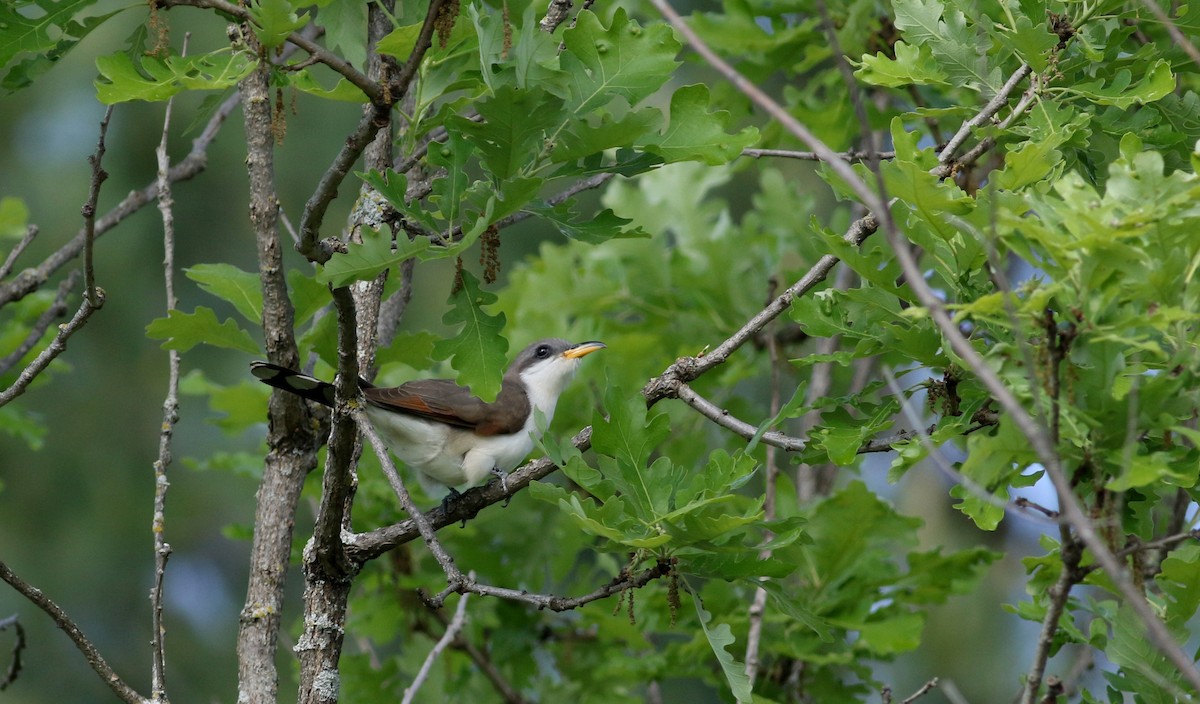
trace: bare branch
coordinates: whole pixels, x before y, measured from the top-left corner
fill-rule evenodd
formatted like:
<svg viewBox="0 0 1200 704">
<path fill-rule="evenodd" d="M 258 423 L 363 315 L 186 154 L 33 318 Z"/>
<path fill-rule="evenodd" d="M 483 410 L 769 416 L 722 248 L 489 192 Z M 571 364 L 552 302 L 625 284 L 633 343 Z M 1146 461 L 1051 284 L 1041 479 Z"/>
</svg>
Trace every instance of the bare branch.
<svg viewBox="0 0 1200 704">
<path fill-rule="evenodd" d="M 756 588 L 748 614 L 749 622 L 745 660 L 745 673 L 752 687 L 758 671 L 762 633 L 768 595 L 762 586 Z M 764 521 L 776 520 L 776 488 L 780 472 L 777 462 L 775 445 L 767 445 L 765 451 L 766 478 L 764 484 Z M 768 351 L 771 389 L 769 411 L 771 417 L 778 416 L 781 406 L 780 344 L 774 335 L 768 335 Z M 769 279 L 767 303 L 776 296 L 777 278 L 773 276 Z M 769 560 L 772 554 L 770 548 L 759 552 L 759 560 Z M 765 531 L 765 539 L 770 540 L 775 535 L 770 531 Z"/>
<path fill-rule="evenodd" d="M 744 438 L 750 440 L 758 434 L 759 429 L 733 416 L 726 410 L 720 408 L 694 391 L 688 384 L 680 382 L 675 389 L 675 396 L 710 420 Z M 807 445 L 807 440 L 775 431 L 763 432 L 759 439 L 766 445 L 792 452 L 803 450 Z"/>
<path fill-rule="evenodd" d="M 148 704 L 148 701 L 122 679 L 112 668 L 78 626 L 64 611 L 41 591 L 20 578 L 4 562 L 0 560 L 0 578 L 49 616 L 54 622 L 72 641 L 85 658 L 92 669 L 120 700 L 129 704 Z"/>
<path fill-rule="evenodd" d="M 364 113 L 354 132 L 346 139 L 331 165 L 322 176 L 316 188 L 306 203 L 299 225 L 300 241 L 296 249 L 311 261 L 321 263 L 327 262 L 333 251 L 317 242 L 328 205 L 337 197 L 337 190 L 367 146 L 384 126 L 388 124 L 389 118 L 387 109 L 376 109 Z"/>
<path fill-rule="evenodd" d="M 1063 563 L 1061 572 L 1055 584 L 1051 586 L 1047 593 L 1050 600 L 1043 618 L 1042 625 L 1035 647 L 1034 655 L 1021 697 L 1021 704 L 1033 704 L 1041 685 L 1052 645 L 1071 590 L 1077 584 L 1082 580 L 1086 573 L 1079 569 L 1083 551 L 1081 545 L 1071 537 L 1064 525 L 1060 531 L 1064 541 L 1060 548 Z"/>
<path fill-rule="evenodd" d="M 180 366 L 180 353 L 176 350 L 168 350 L 168 388 L 163 404 L 163 419 L 161 425 L 157 458 L 153 465 L 155 488 L 153 503 L 152 531 L 154 547 L 154 579 L 150 594 L 152 617 L 152 639 L 151 697 L 155 701 L 166 701 L 165 666 L 165 625 L 163 619 L 163 589 L 166 565 L 172 550 L 165 538 L 165 516 L 166 496 L 169 485 L 167 470 L 173 460 L 171 446 L 175 426 L 178 421 Z M 169 175 L 170 161 L 168 153 L 169 131 L 174 99 L 169 99 L 165 107 L 161 139 L 156 150 L 157 168 L 158 207 L 163 225 L 163 266 L 165 305 L 168 312 L 179 307 L 174 284 L 175 268 L 175 253 L 174 202 Z M 189 36 L 185 34 L 182 53 L 186 54 Z"/>
<path fill-rule="evenodd" d="M 658 376 L 650 380 L 643 388 L 642 393 L 650 406 L 665 398 L 674 397 L 679 386 L 687 383 L 726 361 L 734 351 L 753 338 L 770 322 L 789 308 L 793 300 L 807 292 L 824 280 L 840 259 L 832 255 L 824 255 L 803 276 L 739 329 L 716 347 L 700 357 L 684 357 L 677 360 Z M 876 231 L 877 222 L 871 214 L 854 222 L 842 239 L 856 246 Z"/>
<path fill-rule="evenodd" d="M 32 242 L 36 237 L 39 232 L 39 228 L 35 225 L 28 225 L 22 238 L 12 249 L 2 265 L 0 265 L 0 279 L 4 279 L 11 273 L 16 261 L 23 252 Z"/>
<path fill-rule="evenodd" d="M 25 632 L 17 614 L 8 617 L 0 620 L 0 633 L 12 627 L 15 634 L 15 639 L 10 655 L 10 661 L 3 678 L 0 678 L 0 691 L 4 690 L 18 678 L 22 668 L 22 655 L 26 645 Z"/>
<path fill-rule="evenodd" d="M 454 616 L 448 624 L 444 633 L 428 654 L 417 674 L 409 685 L 404 691 L 401 704 L 411 704 L 417 692 L 428 677 L 434 663 L 441 654 L 454 640 L 458 638 L 466 623 L 466 607 L 470 594 L 463 594 L 458 601 Z M 473 581 L 475 573 L 471 572 L 467 577 Z"/>
<path fill-rule="evenodd" d="M 954 161 L 954 154 L 974 130 L 990 120 L 1001 109 L 1007 105 L 1009 97 L 1016 88 L 1031 72 L 1031 67 L 1027 64 L 1022 64 L 1009 78 L 993 98 L 979 111 L 961 125 L 959 129 L 946 144 L 939 153 L 939 161 L 944 167 Z M 940 176 L 947 175 L 942 173 L 936 173 Z"/>
<path fill-rule="evenodd" d="M 96 151 L 88 160 L 92 168 L 91 182 L 88 198 L 81 210 L 84 220 L 85 239 L 84 244 L 84 296 L 91 307 L 98 310 L 103 304 L 103 294 L 95 285 L 93 254 L 95 234 L 95 218 L 98 199 L 101 185 L 109 177 L 102 167 L 102 159 L 106 150 L 105 139 L 109 122 L 115 106 L 109 105 L 100 123 L 99 134 Z"/>
<path fill-rule="evenodd" d="M 14 279 L 0 286 L 0 306 L 22 298 L 39 289 L 53 273 L 82 252 L 89 236 L 87 228 L 81 228 L 74 238 L 48 257 L 38 266 L 25 269 Z M 219 106 L 200 135 L 194 141 L 190 153 L 170 169 L 169 178 L 172 183 L 190 179 L 205 169 L 207 164 L 207 150 L 227 118 L 240 103 L 240 94 L 234 94 Z M 92 237 L 97 238 L 118 225 L 141 208 L 158 197 L 157 180 L 140 190 L 132 192 L 104 215 L 95 219 Z"/>
<path fill-rule="evenodd" d="M 939 679 L 935 677 L 930 680 L 908 697 L 902 700 L 901 704 L 911 704 L 915 701 L 928 693 L 938 686 Z"/>
<path fill-rule="evenodd" d="M 432 37 L 438 18 L 450 0 L 431 0 L 421 29 L 410 55 L 394 80 L 389 84 L 390 102 L 394 104 L 406 95 L 409 87 L 414 79 L 421 62 L 432 44 Z"/>
<path fill-rule="evenodd" d="M 296 509 L 305 477 L 316 465 L 317 438 L 302 400 L 291 394 L 275 391 L 269 400 L 268 450 L 258 491 L 245 604 L 240 615 L 237 649 L 239 666 L 238 701 L 244 704 L 273 704 L 277 701 L 278 681 L 276 653 Z M 263 294 L 263 326 L 268 360 L 293 369 L 300 366 L 294 332 L 294 312 L 287 291 L 278 224 L 278 201 L 274 179 L 269 67 L 263 63 L 241 82 L 246 139 L 250 221 L 255 233 L 259 273 Z"/>
<path fill-rule="evenodd" d="M 452 647 L 464 651 L 480 671 L 489 681 L 497 692 L 507 704 L 526 704 L 526 700 L 501 673 L 486 651 L 482 650 L 474 645 L 460 632 L 452 643 Z M 448 626 L 448 621 L 441 611 L 431 608 L 430 613 L 444 626 Z"/>
<path fill-rule="evenodd" d="M 760 158 L 767 157 L 785 158 L 801 160 L 818 161 L 822 159 L 815 151 L 800 151 L 777 149 L 768 149 L 748 148 L 741 151 L 741 156 L 746 157 Z M 864 161 L 871 159 L 886 160 L 895 159 L 895 151 L 887 151 L 875 152 L 863 150 L 837 153 L 838 158 L 851 162 Z"/>
</svg>

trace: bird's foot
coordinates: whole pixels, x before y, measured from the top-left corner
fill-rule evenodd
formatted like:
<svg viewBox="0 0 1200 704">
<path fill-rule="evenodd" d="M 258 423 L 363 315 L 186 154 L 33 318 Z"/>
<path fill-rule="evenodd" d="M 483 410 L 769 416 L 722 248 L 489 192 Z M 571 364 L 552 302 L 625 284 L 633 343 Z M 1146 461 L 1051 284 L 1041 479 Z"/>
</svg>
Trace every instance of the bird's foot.
<svg viewBox="0 0 1200 704">
<path fill-rule="evenodd" d="M 502 490 L 505 495 L 505 500 L 501 507 L 507 507 L 511 500 L 511 495 L 508 488 L 507 481 L 507 472 L 506 472 L 498 467 L 494 467 L 491 471 L 494 474 L 499 477 Z"/>
<path fill-rule="evenodd" d="M 441 503 L 441 509 L 444 514 L 449 514 L 451 507 L 462 495 L 454 486 L 448 487 L 449 491 L 443 499 Z M 462 521 L 462 527 L 466 527 L 466 520 L 465 517 Z"/>
</svg>

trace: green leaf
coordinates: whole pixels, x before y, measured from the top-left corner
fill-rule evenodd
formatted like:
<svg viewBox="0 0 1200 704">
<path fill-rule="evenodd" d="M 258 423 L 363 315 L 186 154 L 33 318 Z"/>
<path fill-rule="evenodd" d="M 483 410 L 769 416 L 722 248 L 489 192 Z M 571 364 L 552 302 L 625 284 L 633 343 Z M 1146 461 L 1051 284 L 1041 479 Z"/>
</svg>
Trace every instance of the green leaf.
<svg viewBox="0 0 1200 704">
<path fill-rule="evenodd" d="M 254 323 L 262 323 L 262 298 L 261 283 L 258 274 L 247 272 L 227 263 L 215 264 L 199 264 L 184 270 L 187 277 L 199 283 L 201 288 L 207 292 L 232 304 L 247 321 Z"/>
<path fill-rule="evenodd" d="M 505 86 L 498 89 L 493 97 L 476 104 L 476 109 L 483 120 L 479 122 L 457 117 L 450 122 L 474 144 L 485 166 L 498 183 L 526 172 L 538 157 L 548 129 L 561 119 L 561 100 L 541 90 L 520 90 L 514 87 Z"/>
<path fill-rule="evenodd" d="M 707 640 L 721 667 L 732 694 L 739 704 L 752 702 L 752 684 L 745 672 L 745 666 L 734 658 L 726 649 L 736 641 L 728 624 L 721 624 L 711 627 L 712 615 L 705 610 L 698 595 L 689 584 L 687 589 L 691 595 L 698 619 Z"/>
<path fill-rule="evenodd" d="M 367 55 L 365 41 L 367 34 L 367 7 L 366 3 L 346 2 L 329 2 L 322 5 L 318 11 L 317 21 L 326 31 L 325 35 L 328 44 L 339 52 L 348 63 L 355 66 L 365 65 Z M 376 47 L 382 54 L 382 39 Z"/>
<path fill-rule="evenodd" d="M 909 85 L 947 85 L 947 77 L 934 58 L 931 51 L 927 45 L 913 46 L 899 40 L 894 46 L 896 58 L 892 59 L 881 53 L 874 55 L 864 55 L 854 74 L 861 80 L 870 84 L 888 87 L 897 87 Z"/>
<path fill-rule="evenodd" d="M 338 287 L 345 286 L 356 280 L 368 281 L 373 279 L 382 272 L 408 259 L 426 252 L 430 247 L 430 241 L 423 236 L 411 240 L 401 236 L 394 239 L 389 235 L 364 227 L 362 231 L 362 243 L 349 243 L 346 253 L 335 253 L 316 273 L 316 281 Z M 394 244 L 397 251 L 392 251 Z"/>
<path fill-rule="evenodd" d="M 397 27 L 378 41 L 377 46 L 377 51 L 382 54 L 391 56 L 403 60 L 407 59 L 415 46 L 423 23 L 416 23 L 408 25 Z"/>
<path fill-rule="evenodd" d="M 1168 557 L 1162 561 L 1160 574 L 1155 578 L 1168 598 L 1167 619 L 1172 626 L 1185 626 L 1200 607 L 1200 546 L 1192 544 L 1179 547 L 1172 551 Z"/>
<path fill-rule="evenodd" d="M 183 90 L 223 90 L 235 85 L 254 68 L 255 60 L 242 53 L 233 53 L 226 49 L 207 54 L 188 56 L 171 55 L 163 59 L 143 55 L 137 64 L 128 53 L 122 52 L 96 58 L 96 63 L 100 76 L 96 79 L 97 98 L 106 105 L 135 100 L 150 101 L 163 101 Z"/>
<path fill-rule="evenodd" d="M 23 441 L 32 450 L 38 450 L 42 448 L 47 431 L 34 413 L 16 404 L 0 407 L 0 432 Z"/>
<path fill-rule="evenodd" d="M 568 86 L 568 105 L 576 115 L 588 114 L 620 96 L 632 107 L 655 91 L 665 83 L 679 64 L 674 58 L 681 48 L 668 24 L 657 24 L 644 28 L 628 18 L 625 8 L 618 6 L 614 12 L 611 25 L 606 29 L 592 11 L 584 10 L 577 15 L 576 25 L 562 33 L 565 50 L 560 59 L 561 68 L 571 77 Z"/>
<path fill-rule="evenodd" d="M 7 238 L 21 238 L 25 233 L 27 228 L 29 212 L 23 200 L 10 196 L 0 199 L 0 239 Z"/>
<path fill-rule="evenodd" d="M 917 46 L 927 45 L 939 66 L 951 83 L 990 94 L 998 92 L 1002 84 L 1000 68 L 992 65 L 987 52 L 988 45 L 972 27 L 968 27 L 964 13 L 956 7 L 949 7 L 941 0 L 893 0 L 896 27 L 901 31 L 905 40 Z"/>
<path fill-rule="evenodd" d="M 467 190 L 472 182 L 465 169 L 473 150 L 473 145 L 459 130 L 454 130 L 449 133 L 447 141 L 441 146 L 431 145 L 427 157 L 430 163 L 444 171 L 444 175 L 432 182 L 432 191 L 428 199 L 440 212 L 441 217 L 448 223 L 448 230 L 460 225 L 466 230 L 465 218 L 462 212 Z"/>
<path fill-rule="evenodd" d="M 389 347 L 379 350 L 376 356 L 376 363 L 380 365 L 399 363 L 418 370 L 424 370 L 430 368 L 435 344 L 440 338 L 431 332 L 404 332 L 396 335 Z"/>
<path fill-rule="evenodd" d="M 290 296 L 295 312 L 295 325 L 299 326 L 305 323 L 310 319 L 322 308 L 332 302 L 329 288 L 313 277 L 297 269 L 287 271 L 287 279 Z"/>
<path fill-rule="evenodd" d="M 0 69 L 8 69 L 0 83 L 7 91 L 15 91 L 28 85 L 39 75 L 53 66 L 91 32 L 125 8 L 92 17 L 84 14 L 97 0 L 10 0 L 0 3 Z"/>
<path fill-rule="evenodd" d="M 298 16 L 290 0 L 254 0 L 247 9 L 250 16 L 253 29 L 263 47 L 267 49 L 273 49 L 283 44 L 287 36 L 305 26 L 309 22 L 307 17 Z"/>
<path fill-rule="evenodd" d="M 485 401 L 494 400 L 499 391 L 509 342 L 502 335 L 506 320 L 504 314 L 488 315 L 482 307 L 496 302 L 496 294 L 480 289 L 478 280 L 469 272 L 464 270 L 461 274 L 462 286 L 451 294 L 449 301 L 450 309 L 441 319 L 448 325 L 463 325 L 456 336 L 436 342 L 432 351 L 437 359 L 451 358 L 451 366 L 458 372 L 456 380 L 459 384 L 469 387 L 474 395 Z"/>
<path fill-rule="evenodd" d="M 1061 88 L 1066 93 L 1080 95 L 1098 104 L 1115 106 L 1122 109 L 1157 101 L 1175 90 L 1176 84 L 1174 75 L 1167 60 L 1161 58 L 1148 68 L 1145 74 L 1139 82 L 1133 84 L 1132 73 L 1129 69 L 1120 69 L 1107 84 L 1101 80 Z"/>
<path fill-rule="evenodd" d="M 666 163 L 682 161 L 698 161 L 711 165 L 724 164 L 740 156 L 742 150 L 758 140 L 758 130 L 749 126 L 735 135 L 725 133 L 730 121 L 730 113 L 722 110 L 708 112 L 710 100 L 708 87 L 700 83 L 679 88 L 672 96 L 670 107 L 670 121 L 666 131 L 661 135 L 651 136 L 644 145 L 647 151 L 662 156 Z"/>
<path fill-rule="evenodd" d="M 1049 177 L 1054 178 L 1061 173 L 1065 165 L 1057 148 L 1062 144 L 1063 138 L 1040 139 L 1023 142 L 1017 150 L 1006 152 L 1004 168 L 993 173 L 991 177 L 995 182 L 997 188 L 1015 191 Z"/>
<path fill-rule="evenodd" d="M 633 146 L 642 136 L 659 131 L 663 116 L 658 109 L 649 107 L 627 113 L 617 120 L 604 112 L 596 119 L 573 120 L 559 133 L 550 157 L 559 162 L 571 162 L 612 148 Z"/>
<path fill-rule="evenodd" d="M 526 211 L 532 212 L 554 224 L 562 234 L 572 239 L 591 244 L 599 244 L 610 239 L 631 238 L 645 238 L 651 236 L 640 228 L 629 228 L 631 220 L 618 216 L 610 209 L 605 209 L 589 217 L 580 217 L 573 210 L 574 201 L 570 200 L 551 207 L 543 204 L 526 207 Z"/>
<path fill-rule="evenodd" d="M 598 412 L 593 421 L 592 447 L 600 456 L 600 467 L 606 478 L 615 482 L 620 492 L 632 503 L 642 519 L 652 523 L 668 512 L 669 486 L 664 490 L 664 473 L 655 474 L 649 470 L 648 460 L 655 447 L 663 441 L 669 431 L 669 420 L 665 414 L 659 413 L 648 419 L 645 404 L 639 394 L 629 392 L 609 382 L 605 395 L 605 410 L 609 413 L 607 418 Z"/>
<path fill-rule="evenodd" d="M 232 319 L 228 319 L 223 323 L 219 323 L 212 309 L 198 306 L 192 314 L 173 309 L 168 312 L 168 317 L 155 319 L 146 328 L 148 338 L 165 340 L 163 348 L 184 352 L 201 343 L 214 346 L 238 350 L 253 354 L 260 354 L 260 347 L 248 333 L 240 328 Z"/>
</svg>

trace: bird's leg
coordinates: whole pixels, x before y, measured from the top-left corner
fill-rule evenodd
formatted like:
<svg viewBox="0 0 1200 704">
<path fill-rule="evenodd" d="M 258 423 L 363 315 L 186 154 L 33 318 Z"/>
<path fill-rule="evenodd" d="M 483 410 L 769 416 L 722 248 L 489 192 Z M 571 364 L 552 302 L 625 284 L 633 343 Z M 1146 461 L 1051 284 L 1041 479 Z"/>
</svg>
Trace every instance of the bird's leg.
<svg viewBox="0 0 1200 704">
<path fill-rule="evenodd" d="M 449 491 L 442 500 L 441 505 L 442 512 L 445 514 L 449 514 L 451 505 L 459 499 L 462 495 L 454 486 L 447 486 Z M 463 521 L 463 528 L 466 524 L 465 518 Z"/>
<path fill-rule="evenodd" d="M 505 500 L 502 506 L 507 507 L 512 499 L 507 484 L 507 472 L 501 469 L 497 466 L 493 466 L 491 472 L 499 477 L 502 489 L 505 495 Z"/>
</svg>

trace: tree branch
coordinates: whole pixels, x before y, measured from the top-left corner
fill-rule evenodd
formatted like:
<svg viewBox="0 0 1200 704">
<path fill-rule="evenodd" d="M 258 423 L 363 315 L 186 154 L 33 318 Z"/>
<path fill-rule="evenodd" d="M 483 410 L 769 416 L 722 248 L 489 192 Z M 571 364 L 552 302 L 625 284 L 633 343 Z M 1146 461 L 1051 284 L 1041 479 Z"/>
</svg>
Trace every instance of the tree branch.
<svg viewBox="0 0 1200 704">
<path fill-rule="evenodd" d="M 746 148 L 741 152 L 741 156 L 756 158 L 771 157 L 815 161 L 820 161 L 821 157 L 814 151 L 801 151 L 774 149 Z M 895 158 L 895 151 L 886 151 L 876 152 L 864 150 L 857 150 L 836 154 L 840 158 L 849 162 L 867 161 L 871 159 L 886 160 Z"/>
<path fill-rule="evenodd" d="M 95 218 L 98 199 L 101 185 L 109 177 L 102 167 L 102 159 L 106 150 L 105 139 L 109 122 L 112 115 L 114 106 L 109 105 L 99 125 L 99 136 L 95 153 L 87 159 L 92 168 L 91 184 L 87 200 L 81 210 L 84 220 L 85 237 L 84 242 L 84 296 L 90 306 L 97 310 L 103 305 L 104 293 L 96 287 L 93 263 L 93 254 L 95 234 Z"/>
<path fill-rule="evenodd" d="M 504 491 L 499 480 L 494 480 L 483 486 L 471 488 L 448 505 L 436 507 L 425 513 L 423 517 L 433 529 L 437 529 L 473 518 L 485 507 L 501 502 L 534 481 L 544 478 L 559 468 L 548 458 L 544 457 L 528 463 L 508 474 L 507 480 L 508 492 Z M 411 541 L 420 535 L 416 521 L 411 517 L 401 522 L 364 533 L 347 536 L 345 541 L 348 558 L 361 563 L 373 559 L 400 545 Z M 571 439 L 571 444 L 583 453 L 589 449 L 592 430 L 590 426 L 583 429 Z"/>
<path fill-rule="evenodd" d="M 374 103 L 380 103 L 384 93 L 380 85 L 372 81 L 342 58 L 326 49 L 301 32 L 293 32 L 287 36 L 287 41 L 298 47 L 345 78 L 349 82 L 357 87 Z M 169 8 L 179 6 L 188 6 L 204 9 L 213 9 L 237 18 L 241 22 L 253 24 L 251 13 L 244 7 L 222 0 L 158 0 L 161 7 Z"/>
<path fill-rule="evenodd" d="M 120 700 L 129 704 L 148 704 L 148 700 L 141 695 L 123 680 L 112 668 L 78 626 L 61 608 L 39 590 L 23 580 L 10 569 L 5 562 L 0 561 L 0 578 L 49 616 L 60 629 L 68 636 L 85 658 L 92 669 Z"/>
<path fill-rule="evenodd" d="M 167 702 L 165 678 L 165 627 L 163 619 L 163 588 L 166 564 L 172 549 L 165 539 L 165 515 L 166 495 L 169 485 L 167 470 L 172 461 L 171 443 L 175 425 L 178 421 L 180 365 L 180 353 L 173 349 L 168 351 L 168 387 L 164 403 L 157 458 L 153 466 L 155 485 L 152 527 L 155 561 L 154 581 L 150 593 L 152 620 L 152 639 L 151 696 L 154 701 Z M 174 101 L 170 98 L 165 107 L 161 139 L 156 150 L 158 205 L 163 225 L 163 269 L 166 310 L 170 311 L 179 307 L 174 285 L 175 265 L 175 234 L 173 209 L 174 203 L 169 176 L 170 162 L 168 154 L 169 128 Z M 185 34 L 182 53 L 186 54 L 188 38 Z"/>
<path fill-rule="evenodd" d="M 269 428 L 263 474 L 258 491 L 245 606 L 241 612 L 237 645 L 239 672 L 238 701 L 244 704 L 276 704 L 278 677 L 275 660 L 296 509 L 306 475 L 315 467 L 318 442 L 303 401 L 297 396 L 276 390 L 270 397 L 268 409 Z M 294 332 L 294 312 L 287 291 L 278 224 L 278 201 L 274 181 L 269 65 L 261 64 L 241 82 L 247 149 L 246 159 L 250 198 L 250 221 L 255 233 L 260 281 L 263 293 L 263 327 L 267 358 L 273 363 L 292 368 L 300 366 Z"/>
<path fill-rule="evenodd" d="M 25 631 L 17 615 L 15 615 L 0 620 L 0 633 L 12 627 L 15 634 L 14 644 L 11 650 L 9 665 L 0 681 L 0 691 L 3 691 L 17 679 L 22 669 L 22 655 L 26 646 Z"/>
<path fill-rule="evenodd" d="M 16 261 L 23 252 L 29 246 L 39 233 L 39 228 L 35 225 L 28 225 L 22 239 L 15 245 L 6 258 L 4 262 L 0 267 L 0 280 L 4 279 L 11 273 Z"/>
<path fill-rule="evenodd" d="M 650 380 L 643 388 L 642 393 L 650 407 L 664 398 L 676 397 L 679 385 L 686 384 L 724 362 L 739 348 L 758 334 L 770 322 L 789 308 L 793 299 L 803 295 L 824 280 L 840 259 L 832 255 L 824 255 L 805 274 L 739 329 L 713 349 L 699 357 L 684 357 L 677 360 L 658 376 Z M 874 232 L 878 226 L 874 216 L 868 215 L 854 222 L 843 237 L 846 242 L 857 246 Z"/>
<path fill-rule="evenodd" d="M 466 623 L 466 606 L 469 599 L 469 594 L 463 594 L 459 600 L 453 617 L 446 626 L 445 632 L 428 654 L 417 674 L 409 685 L 404 691 L 401 704 L 410 704 L 424 682 L 428 677 L 434 663 L 441 654 L 460 634 Z M 473 572 L 467 576 L 473 580 L 474 576 Z"/>
</svg>

